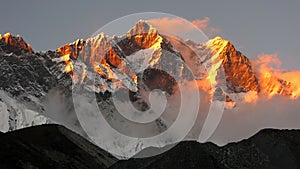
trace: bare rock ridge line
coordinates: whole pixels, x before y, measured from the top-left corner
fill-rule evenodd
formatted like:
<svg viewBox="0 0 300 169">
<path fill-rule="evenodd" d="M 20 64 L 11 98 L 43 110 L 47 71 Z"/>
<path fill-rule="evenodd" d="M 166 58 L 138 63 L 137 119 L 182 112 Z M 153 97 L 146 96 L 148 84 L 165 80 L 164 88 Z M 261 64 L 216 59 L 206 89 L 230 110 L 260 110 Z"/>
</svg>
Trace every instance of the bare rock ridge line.
<svg viewBox="0 0 300 169">
<path fill-rule="evenodd" d="M 292 96 L 293 85 L 289 82 L 270 75 L 270 79 L 268 83 L 260 84 L 259 81 L 257 72 L 254 71 L 253 65 L 249 59 L 239 51 L 237 51 L 232 43 L 220 37 L 213 38 L 204 44 L 197 44 L 197 42 L 186 42 L 186 44 L 177 41 L 173 38 L 160 35 L 159 32 L 145 21 L 139 21 L 136 25 L 123 36 L 110 38 L 106 36 L 102 33 L 93 38 L 89 38 L 86 40 L 80 39 L 74 42 L 65 45 L 56 50 L 63 55 L 70 54 L 71 58 L 75 59 L 79 56 L 83 57 L 85 61 L 87 61 L 91 64 L 100 63 L 99 69 L 96 65 L 97 72 L 105 77 L 109 77 L 109 73 L 103 73 L 106 72 L 113 72 L 110 67 L 118 67 L 124 61 L 126 61 L 126 57 L 142 49 L 146 49 L 152 47 L 159 49 L 166 49 L 174 53 L 177 51 L 179 52 L 178 57 L 184 60 L 192 70 L 194 74 L 204 73 L 203 70 L 196 70 L 205 64 L 211 64 L 208 68 L 210 72 L 217 63 L 205 63 L 208 62 L 213 62 L 213 57 L 219 57 L 216 59 L 220 60 L 225 72 L 227 86 L 226 93 L 246 93 L 250 91 L 258 93 L 261 92 L 262 88 L 269 93 L 275 93 L 286 96 Z M 124 72 L 123 74 L 127 74 L 136 83 L 137 79 L 135 72 L 130 68 L 131 64 L 124 65 L 130 70 L 129 73 Z M 185 53 L 182 48 L 185 44 L 190 51 L 190 55 Z M 195 55 L 200 55 L 200 61 L 197 60 L 189 61 Z M 154 55 L 153 60 L 162 57 L 158 54 L 151 54 Z M 274 87 L 274 83 L 278 82 L 282 85 L 278 88 Z M 114 48 L 116 43 L 121 49 Z M 215 71 L 218 75 L 218 66 Z M 209 77 L 213 79 L 217 77 Z"/>
<path fill-rule="evenodd" d="M 30 45 L 31 44 L 27 44 L 20 35 L 17 35 L 17 37 L 12 36 L 9 32 L 3 35 L 0 34 L 0 41 L 4 41 L 5 43 L 10 45 L 12 46 L 19 47 L 23 49 L 28 51 L 33 52 L 33 50 Z"/>
<path fill-rule="evenodd" d="M 161 57 L 164 50 L 176 55 L 175 60 L 181 59 L 181 55 L 173 49 L 169 41 L 160 35 L 155 28 L 143 21 L 139 21 L 136 25 L 125 34 L 119 37 L 115 36 L 111 38 L 107 37 L 103 32 L 94 37 L 83 40 L 81 39 L 58 48 L 57 51 L 63 55 L 62 58 L 66 64 L 66 72 L 70 73 L 75 79 L 83 79 L 86 77 L 82 77 L 81 71 L 76 72 L 74 64 L 77 62 L 83 62 L 88 67 L 86 71 L 90 71 L 95 72 L 101 76 L 101 78 L 106 80 L 106 82 L 101 83 L 100 87 L 105 90 L 111 91 L 118 86 L 121 80 L 126 83 L 128 88 L 137 91 L 138 72 L 134 68 L 135 63 L 131 63 L 129 57 L 135 53 L 145 49 L 151 49 L 152 51 L 151 55 L 148 59 L 151 67 L 158 67 L 160 63 L 165 63 L 169 60 Z M 112 85 L 108 84 L 112 81 Z M 178 64 L 178 70 L 180 69 Z"/>
<path fill-rule="evenodd" d="M 81 71 L 73 73 L 75 68 L 74 61 L 79 58 L 89 67 L 92 67 L 94 72 L 98 73 L 104 79 L 112 81 L 110 85 L 103 82 L 97 85 L 102 92 L 107 91 L 111 91 L 121 83 L 120 79 L 125 80 L 134 92 L 137 90 L 137 75 L 127 57 L 134 53 L 144 49 L 153 48 L 154 50 L 150 59 L 149 64 L 155 65 L 159 62 L 169 62 L 161 57 L 162 50 L 167 50 L 179 57 L 175 59 L 181 59 L 188 63 L 191 56 L 185 56 L 185 52 L 181 51 L 182 44 L 178 45 L 175 40 L 170 37 L 161 36 L 157 30 L 145 21 L 140 20 L 137 24 L 125 34 L 119 37 L 115 37 L 110 38 L 103 33 L 101 33 L 94 37 L 85 40 L 79 39 L 74 42 L 65 45 L 58 48 L 57 52 L 62 55 L 61 59 L 66 63 L 65 71 L 71 75 L 75 79 L 85 79 Z M 189 67 L 196 70 L 193 74 L 204 73 L 195 69 L 212 60 L 215 55 L 222 63 L 225 73 L 227 85 L 227 93 L 245 93 L 251 91 L 259 93 L 263 88 L 270 93 L 276 93 L 280 95 L 289 96 L 293 95 L 293 88 L 295 88 L 291 82 L 270 75 L 264 84 L 259 83 L 257 72 L 254 72 L 253 65 L 249 59 L 239 51 L 236 50 L 232 43 L 219 37 L 215 37 L 204 44 L 198 44 L 193 41 L 191 46 L 187 41 L 188 48 L 196 47 L 190 51 L 191 55 L 206 55 L 205 59 L 200 57 L 200 64 L 189 63 Z M 24 41 L 21 36 L 14 37 L 9 33 L 0 36 L 0 41 L 14 47 L 18 47 L 27 51 L 33 52 L 31 46 Z M 211 63 L 209 69 L 213 69 L 215 63 Z M 274 87 L 275 83 L 279 83 L 281 87 Z"/>
</svg>

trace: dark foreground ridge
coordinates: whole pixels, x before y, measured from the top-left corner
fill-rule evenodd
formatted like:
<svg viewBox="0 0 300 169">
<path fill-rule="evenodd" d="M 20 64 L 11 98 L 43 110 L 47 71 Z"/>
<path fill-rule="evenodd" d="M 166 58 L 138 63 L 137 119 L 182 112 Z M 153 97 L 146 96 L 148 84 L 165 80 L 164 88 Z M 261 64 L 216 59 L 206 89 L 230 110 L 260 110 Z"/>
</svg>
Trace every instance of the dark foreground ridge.
<svg viewBox="0 0 300 169">
<path fill-rule="evenodd" d="M 249 139 L 236 143 L 229 144 L 223 147 L 219 147 L 211 143 L 206 143 L 202 144 L 195 142 L 181 142 L 172 149 L 160 155 L 142 159 L 131 159 L 118 161 L 108 153 L 95 146 L 84 138 L 61 126 L 52 124 L 33 127 L 15 131 L 4 134 L 0 134 L 0 169 L 16 169 L 14 168 L 26 169 L 38 168 L 43 169 L 53 168 L 62 169 L 162 169 L 242 169 L 299 169 L 300 165 L 300 130 L 284 130 L 266 129 L 261 131 Z"/>
<path fill-rule="evenodd" d="M 115 169 L 129 169 L 133 168 L 146 169 L 184 169 L 247 169 L 299 169 L 300 165 L 300 130 L 286 130 L 264 129 L 249 139 L 236 143 L 232 143 L 223 147 L 219 147 L 211 143 L 202 144 L 195 142 L 182 142 L 169 151 L 161 155 L 145 159 L 131 159 L 127 161 L 120 161 L 110 168 Z"/>
<path fill-rule="evenodd" d="M 0 168 L 3 169 L 99 169 L 106 169 L 118 160 L 116 159 L 108 153 L 94 145 L 80 136 L 62 126 L 50 124 L 52 125 L 45 125 L 23 129 L 0 135 Z"/>
</svg>

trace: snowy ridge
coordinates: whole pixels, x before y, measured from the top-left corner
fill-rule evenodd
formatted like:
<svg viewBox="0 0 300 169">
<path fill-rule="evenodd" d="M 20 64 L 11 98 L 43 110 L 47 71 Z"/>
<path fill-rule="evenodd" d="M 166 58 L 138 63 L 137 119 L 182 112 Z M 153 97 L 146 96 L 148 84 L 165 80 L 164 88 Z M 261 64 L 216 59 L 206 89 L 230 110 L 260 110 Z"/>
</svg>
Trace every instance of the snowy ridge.
<svg viewBox="0 0 300 169">
<path fill-rule="evenodd" d="M 21 103 L 19 103 L 14 99 L 8 96 L 4 91 L 0 91 L 0 120 L 1 118 L 0 125 L 0 131 L 3 132 L 13 131 L 19 129 L 21 129 L 27 127 L 51 123 L 50 119 L 40 114 L 40 112 L 37 112 L 26 108 L 26 106 Z"/>
</svg>

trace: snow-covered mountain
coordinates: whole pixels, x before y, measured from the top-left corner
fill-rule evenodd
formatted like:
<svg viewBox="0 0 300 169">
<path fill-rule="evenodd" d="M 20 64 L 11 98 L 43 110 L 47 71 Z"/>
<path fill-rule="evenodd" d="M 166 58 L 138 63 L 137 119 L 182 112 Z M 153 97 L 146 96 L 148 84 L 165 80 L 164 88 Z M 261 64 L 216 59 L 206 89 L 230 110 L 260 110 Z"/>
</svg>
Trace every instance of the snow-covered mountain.
<svg viewBox="0 0 300 169">
<path fill-rule="evenodd" d="M 0 76 L 0 83 L 1 89 L 0 93 L 1 131 L 6 132 L 30 126 L 48 123 L 63 122 L 59 120 L 65 112 L 69 106 L 67 106 L 68 102 L 64 102 L 64 108 L 59 110 L 50 102 L 53 102 L 61 97 L 52 98 L 56 95 L 60 95 L 71 96 L 71 87 L 72 81 L 69 75 L 64 72 L 65 65 L 54 62 L 51 57 L 59 57 L 58 53 L 49 51 L 47 52 L 33 52 L 29 45 L 20 37 L 14 37 L 7 33 L 0 40 L 0 63 L 1 67 Z"/>
<path fill-rule="evenodd" d="M 57 123 L 62 124 L 83 135 L 84 133 L 77 118 L 72 97 L 72 89 L 77 85 L 81 85 L 84 91 L 83 95 L 90 99 L 91 94 L 95 94 L 98 107 L 102 110 L 111 125 L 117 128 L 121 126 L 121 132 L 129 132 L 137 126 L 123 125 L 126 121 L 122 115 L 118 114 L 118 107 L 114 105 L 114 93 L 129 92 L 128 100 L 140 113 L 149 110 L 151 106 L 148 97 L 151 90 L 158 88 L 162 90 L 168 100 L 172 100 L 178 89 L 178 81 L 196 80 L 199 88 L 203 92 L 213 96 L 213 100 L 224 101 L 233 107 L 241 101 L 249 101 L 253 95 L 257 96 L 263 89 L 268 92 L 289 96 L 293 95 L 293 84 L 271 75 L 266 83 L 260 83 L 259 77 L 251 61 L 234 47 L 230 42 L 219 37 L 212 39 L 205 43 L 199 43 L 174 37 L 160 35 L 156 29 L 145 21 L 140 20 L 125 35 L 109 37 L 102 33 L 86 40 L 80 39 L 60 47 L 56 51 L 36 52 L 19 36 L 15 37 L 8 33 L 0 37 L 0 131 L 6 132 L 30 126 L 48 123 Z M 159 117 L 144 128 L 142 126 L 139 135 L 148 134 L 157 134 L 167 129 L 174 121 Z M 127 103 L 117 100 L 124 109 L 132 110 Z M 171 111 L 176 109 L 175 104 L 166 108 Z M 274 87 L 274 82 L 280 83 L 281 87 Z M 134 154 L 142 149 L 136 148 L 134 152 L 126 152 Z"/>
</svg>

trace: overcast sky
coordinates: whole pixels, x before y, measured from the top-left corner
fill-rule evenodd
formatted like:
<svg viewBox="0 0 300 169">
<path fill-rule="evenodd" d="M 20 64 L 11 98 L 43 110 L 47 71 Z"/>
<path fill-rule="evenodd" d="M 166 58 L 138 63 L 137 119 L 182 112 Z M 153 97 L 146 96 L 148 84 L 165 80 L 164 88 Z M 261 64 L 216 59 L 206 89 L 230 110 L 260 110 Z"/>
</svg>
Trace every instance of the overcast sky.
<svg viewBox="0 0 300 169">
<path fill-rule="evenodd" d="M 31 44 L 34 50 L 41 50 L 54 49 L 68 42 L 74 41 L 78 38 L 87 38 L 105 24 L 120 17 L 134 13 L 141 12 L 161 12 L 173 14 L 191 20 L 202 19 L 206 17 L 210 18 L 209 25 L 220 30 L 218 34 L 224 38 L 229 40 L 241 51 L 250 58 L 254 58 L 259 54 L 264 54 L 277 53 L 282 62 L 285 69 L 300 69 L 300 57 L 298 53 L 300 35 L 299 31 L 300 29 L 300 0 L 294 0 L 287 1 L 277 0 L 255 0 L 247 1 L 235 0 L 219 1 L 209 0 L 205 2 L 197 0 L 190 1 L 186 0 L 151 1 L 131 0 L 111 0 L 106 2 L 77 0 L 64 1 L 54 0 L 49 1 L 43 0 L 11 0 L 1 2 L 0 17 L 1 21 L 0 28 L 0 33 L 10 32 L 13 34 L 19 34 L 24 37 L 27 42 Z"/>
</svg>

